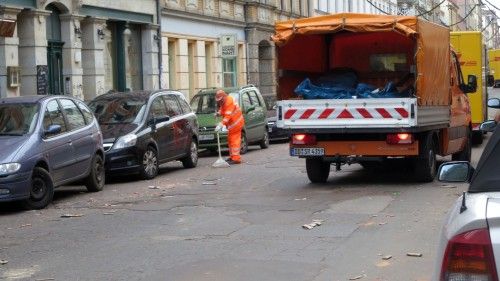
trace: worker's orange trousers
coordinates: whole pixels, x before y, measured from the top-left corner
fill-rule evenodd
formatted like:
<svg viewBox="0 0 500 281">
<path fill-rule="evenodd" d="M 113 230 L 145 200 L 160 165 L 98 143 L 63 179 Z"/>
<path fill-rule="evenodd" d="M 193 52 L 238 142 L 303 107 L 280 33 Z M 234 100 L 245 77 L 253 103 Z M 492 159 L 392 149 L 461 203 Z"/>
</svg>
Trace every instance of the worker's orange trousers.
<svg viewBox="0 0 500 281">
<path fill-rule="evenodd" d="M 240 153 L 241 147 L 241 135 L 242 131 L 241 128 L 236 128 L 232 130 L 229 130 L 228 135 L 228 142 L 230 157 L 233 161 L 237 162 L 241 162 L 241 157 Z"/>
</svg>

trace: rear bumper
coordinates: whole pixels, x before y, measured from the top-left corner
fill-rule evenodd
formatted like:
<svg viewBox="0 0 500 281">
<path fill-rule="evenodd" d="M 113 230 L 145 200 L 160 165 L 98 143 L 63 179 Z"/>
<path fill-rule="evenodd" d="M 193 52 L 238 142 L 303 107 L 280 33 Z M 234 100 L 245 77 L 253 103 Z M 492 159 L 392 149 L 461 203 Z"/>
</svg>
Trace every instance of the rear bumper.
<svg viewBox="0 0 500 281">
<path fill-rule="evenodd" d="M 4 177 L 0 177 L 0 191 L 4 192 L 8 191 L 8 193 L 0 196 L 0 202 L 4 202 L 20 200 L 26 199 L 29 197 L 31 181 L 31 171 L 27 172 L 14 174 Z"/>
<path fill-rule="evenodd" d="M 419 150 L 419 145 L 418 140 L 411 144 L 404 144 L 392 145 L 388 144 L 384 141 L 320 141 L 315 145 L 296 145 L 290 144 L 290 148 L 320 148 L 324 149 L 324 153 L 323 157 L 353 156 L 356 157 L 390 157 L 413 156 L 418 156 Z M 293 156 L 290 151 L 291 156 Z"/>
</svg>

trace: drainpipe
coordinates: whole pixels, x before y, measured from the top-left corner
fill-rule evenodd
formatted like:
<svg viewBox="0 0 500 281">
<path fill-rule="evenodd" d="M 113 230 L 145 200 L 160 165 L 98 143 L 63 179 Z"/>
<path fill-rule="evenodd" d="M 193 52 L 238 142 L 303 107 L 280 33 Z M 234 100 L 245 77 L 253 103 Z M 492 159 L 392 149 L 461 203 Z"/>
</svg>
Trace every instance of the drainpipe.
<svg viewBox="0 0 500 281">
<path fill-rule="evenodd" d="M 162 34 L 162 15 L 161 10 L 162 12 L 161 5 L 161 0 L 156 0 L 157 8 L 157 21 L 159 25 L 158 32 L 158 57 L 159 77 L 159 89 L 161 89 L 163 85 L 162 83 L 163 71 L 162 65 L 163 63 L 163 57 L 162 52 L 163 54 Z"/>
</svg>

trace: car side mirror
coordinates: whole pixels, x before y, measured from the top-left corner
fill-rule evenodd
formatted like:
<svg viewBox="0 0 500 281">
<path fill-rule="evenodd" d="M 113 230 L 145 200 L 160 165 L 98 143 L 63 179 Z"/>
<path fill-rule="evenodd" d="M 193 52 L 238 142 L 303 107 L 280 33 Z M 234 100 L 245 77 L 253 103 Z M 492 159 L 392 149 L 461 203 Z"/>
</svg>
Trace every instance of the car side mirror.
<svg viewBox="0 0 500 281">
<path fill-rule="evenodd" d="M 246 111 L 246 113 L 248 113 L 255 110 L 257 108 L 254 106 L 249 107 Z"/>
<path fill-rule="evenodd" d="M 500 99 L 498 98 L 490 98 L 487 103 L 487 106 L 491 108 L 495 108 L 499 109 L 500 107 Z"/>
<path fill-rule="evenodd" d="M 481 123 L 480 128 L 481 131 L 486 132 L 492 132 L 496 129 L 497 125 L 497 122 L 493 120 L 489 120 L 491 121 L 488 121 Z"/>
<path fill-rule="evenodd" d="M 474 75 L 468 75 L 468 81 L 466 89 L 466 93 L 472 93 L 477 91 L 477 77 Z"/>
<path fill-rule="evenodd" d="M 470 164 L 469 162 L 465 161 L 456 161 L 452 162 L 443 163 L 439 168 L 438 175 L 438 180 L 442 182 L 470 182 L 475 170 Z"/>
<path fill-rule="evenodd" d="M 491 87 L 494 85 L 494 76 L 492 75 L 488 75 L 487 78 L 488 86 Z"/>
<path fill-rule="evenodd" d="M 62 131 L 62 129 L 61 125 L 55 124 L 51 124 L 53 125 L 49 125 L 49 127 L 45 130 L 44 135 L 45 137 L 58 134 Z"/>
</svg>

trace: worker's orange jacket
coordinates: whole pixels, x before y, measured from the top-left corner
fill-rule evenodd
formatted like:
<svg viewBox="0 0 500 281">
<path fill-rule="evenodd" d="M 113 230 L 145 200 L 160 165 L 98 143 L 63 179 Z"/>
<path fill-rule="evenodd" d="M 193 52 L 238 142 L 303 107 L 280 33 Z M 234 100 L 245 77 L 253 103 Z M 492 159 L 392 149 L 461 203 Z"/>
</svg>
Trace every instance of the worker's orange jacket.
<svg viewBox="0 0 500 281">
<path fill-rule="evenodd" d="M 228 95 L 225 100 L 224 104 L 221 107 L 219 113 L 223 117 L 222 124 L 227 127 L 228 131 L 237 130 L 241 130 L 244 125 L 244 118 L 241 110 L 232 97 Z"/>
</svg>

